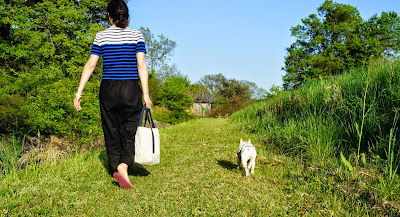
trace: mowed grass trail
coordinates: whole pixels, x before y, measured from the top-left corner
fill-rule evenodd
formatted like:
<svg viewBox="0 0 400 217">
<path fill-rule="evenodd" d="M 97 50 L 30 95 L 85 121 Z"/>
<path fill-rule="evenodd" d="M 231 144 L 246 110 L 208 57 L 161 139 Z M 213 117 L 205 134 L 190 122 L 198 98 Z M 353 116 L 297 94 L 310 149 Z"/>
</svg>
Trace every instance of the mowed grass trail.
<svg viewBox="0 0 400 217">
<path fill-rule="evenodd" d="M 180 216 L 184 215 L 195 216 L 254 216 L 291 215 L 302 214 L 298 204 L 307 203 L 307 197 L 300 193 L 288 193 L 285 179 L 285 164 L 274 164 L 273 155 L 264 151 L 258 143 L 258 139 L 240 131 L 226 119 L 198 119 L 189 122 L 161 129 L 161 163 L 151 167 L 143 167 L 136 165 L 129 171 L 130 179 L 134 187 L 130 190 L 124 190 L 119 187 L 108 174 L 105 166 L 107 162 L 105 150 L 77 154 L 66 159 L 61 159 L 56 162 L 48 162 L 31 165 L 25 170 L 0 179 L 0 216 L 36 216 L 40 215 L 59 216 Z M 255 175 L 246 179 L 243 170 L 236 170 L 236 153 L 240 138 L 246 140 L 250 137 L 258 152 Z"/>
</svg>

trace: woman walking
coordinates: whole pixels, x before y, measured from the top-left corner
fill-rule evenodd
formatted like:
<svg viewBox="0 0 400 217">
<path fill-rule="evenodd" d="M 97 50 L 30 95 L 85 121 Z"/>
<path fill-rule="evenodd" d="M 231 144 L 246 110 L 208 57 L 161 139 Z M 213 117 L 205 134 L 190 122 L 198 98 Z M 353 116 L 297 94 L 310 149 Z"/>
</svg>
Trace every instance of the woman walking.
<svg viewBox="0 0 400 217">
<path fill-rule="evenodd" d="M 134 156 L 134 151 L 135 135 L 140 116 L 140 112 L 143 105 L 142 98 L 142 90 L 143 92 L 143 98 L 147 108 L 150 108 L 152 103 L 149 96 L 148 81 L 148 73 L 145 58 L 146 49 L 143 36 L 140 31 L 127 27 L 129 15 L 126 3 L 122 0 L 113 0 L 108 4 L 107 11 L 111 26 L 107 29 L 97 33 L 93 43 L 90 56 L 83 70 L 77 92 L 74 101 L 74 106 L 78 112 L 81 108 L 82 92 L 93 71 L 100 57 L 103 57 L 103 75 L 100 88 L 99 98 L 102 124 L 109 163 L 109 172 L 119 184 L 121 188 L 132 188 L 128 175 L 128 168 L 133 164 Z M 141 83 L 142 89 L 140 88 L 139 79 Z"/>
</svg>

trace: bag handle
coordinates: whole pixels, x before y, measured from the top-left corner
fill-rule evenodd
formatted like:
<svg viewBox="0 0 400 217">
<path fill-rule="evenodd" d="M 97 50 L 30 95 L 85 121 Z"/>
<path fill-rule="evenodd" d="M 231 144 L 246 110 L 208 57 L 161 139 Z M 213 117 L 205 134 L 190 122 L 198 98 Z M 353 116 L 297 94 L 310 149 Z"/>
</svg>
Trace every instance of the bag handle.
<svg viewBox="0 0 400 217">
<path fill-rule="evenodd" d="M 147 109 L 146 107 L 146 112 L 145 123 L 146 123 L 148 119 L 150 125 L 151 123 L 152 127 L 152 128 L 149 129 L 151 129 L 152 137 L 152 141 L 153 155 L 155 152 L 155 141 L 153 129 L 154 128 L 155 128 L 154 122 L 151 115 L 150 109 Z"/>
<path fill-rule="evenodd" d="M 150 109 L 148 109 L 146 108 L 146 104 L 144 104 L 142 108 L 140 117 L 138 126 L 142 126 L 143 115 L 145 115 L 145 120 L 144 124 L 146 124 L 147 122 L 152 126 L 150 127 L 155 128 L 155 125 L 153 120 L 152 117 Z"/>
<path fill-rule="evenodd" d="M 146 107 L 145 104 L 144 104 L 142 108 L 139 121 L 138 126 L 140 127 L 142 125 L 143 115 Z"/>
<path fill-rule="evenodd" d="M 148 122 L 151 126 L 152 128 L 156 128 L 152 117 L 150 109 L 147 109 L 146 107 L 146 112 L 145 123 Z"/>
<path fill-rule="evenodd" d="M 155 126 L 154 122 L 152 118 L 150 109 L 148 109 L 146 108 L 146 104 L 144 104 L 142 108 L 139 122 L 138 126 L 141 127 L 144 113 L 145 113 L 145 125 L 147 121 L 153 127 L 151 128 L 152 136 L 153 154 L 155 153 L 155 142 L 153 130 L 152 128 L 155 128 Z"/>
</svg>

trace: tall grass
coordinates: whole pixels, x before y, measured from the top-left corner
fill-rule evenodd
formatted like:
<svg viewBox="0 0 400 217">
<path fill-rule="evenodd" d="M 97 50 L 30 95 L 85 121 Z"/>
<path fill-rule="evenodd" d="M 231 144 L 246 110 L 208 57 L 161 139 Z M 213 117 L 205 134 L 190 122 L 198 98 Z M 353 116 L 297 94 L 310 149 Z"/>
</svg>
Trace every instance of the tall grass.
<svg viewBox="0 0 400 217">
<path fill-rule="evenodd" d="M 7 140 L 4 135 L 1 139 L 0 146 L 0 177 L 8 175 L 17 171 L 18 167 L 18 161 L 20 156 L 23 151 L 23 147 L 25 138 L 24 136 L 20 145 L 19 141 L 18 138 L 17 139 L 14 135 L 8 140 Z"/>
<path fill-rule="evenodd" d="M 300 155 L 319 163 L 331 157 L 338 157 L 341 150 L 347 155 L 356 152 L 359 157 L 361 152 L 366 152 L 370 151 L 385 158 L 387 144 L 380 141 L 384 138 L 387 140 L 392 128 L 393 120 L 398 118 L 394 112 L 400 108 L 400 60 L 391 60 L 375 59 L 370 61 L 369 65 L 363 68 L 353 69 L 343 75 L 311 80 L 295 90 L 283 91 L 262 102 L 253 105 L 244 110 L 235 113 L 230 117 L 235 121 L 240 122 L 243 128 L 261 135 L 266 143 L 271 143 L 283 151 Z M 398 135 L 396 127 L 394 134 Z"/>
<path fill-rule="evenodd" d="M 389 137 L 387 141 L 382 141 L 387 144 L 387 148 L 385 149 L 386 155 L 386 159 L 385 172 L 386 176 L 380 178 L 380 189 L 383 195 L 388 198 L 391 199 L 393 198 L 393 188 L 395 188 L 396 176 L 398 169 L 400 161 L 400 154 L 398 144 L 396 148 L 396 138 L 397 136 L 395 132 L 397 131 L 397 124 L 399 112 L 397 109 L 395 112 L 395 119 L 394 119 L 392 127 L 388 136 Z"/>
</svg>

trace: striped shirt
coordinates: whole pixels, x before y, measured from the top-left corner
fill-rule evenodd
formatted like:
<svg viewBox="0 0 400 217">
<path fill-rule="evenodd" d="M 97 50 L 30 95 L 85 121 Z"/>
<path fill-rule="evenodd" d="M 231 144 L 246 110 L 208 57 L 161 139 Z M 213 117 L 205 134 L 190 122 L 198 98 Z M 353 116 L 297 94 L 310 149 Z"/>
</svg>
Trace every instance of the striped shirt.
<svg viewBox="0 0 400 217">
<path fill-rule="evenodd" d="M 103 31 L 97 33 L 92 46 L 91 54 L 103 57 L 103 79 L 120 80 L 139 79 L 137 64 L 136 53 L 141 52 L 146 52 L 144 37 L 140 31 L 127 27 L 124 29 L 114 26 L 111 27 Z"/>
</svg>

